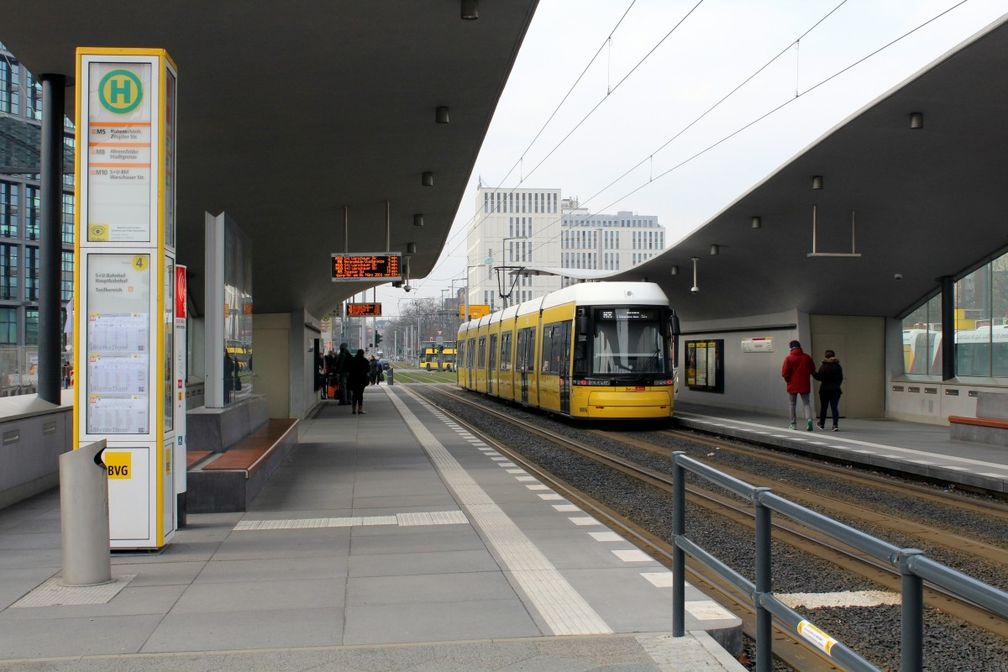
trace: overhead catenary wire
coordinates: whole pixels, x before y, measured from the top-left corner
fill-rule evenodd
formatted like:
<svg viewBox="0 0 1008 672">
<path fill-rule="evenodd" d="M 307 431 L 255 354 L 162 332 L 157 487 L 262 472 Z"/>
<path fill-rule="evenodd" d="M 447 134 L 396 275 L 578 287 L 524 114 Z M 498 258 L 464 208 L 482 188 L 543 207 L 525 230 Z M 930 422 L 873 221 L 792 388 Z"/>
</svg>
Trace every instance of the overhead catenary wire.
<svg viewBox="0 0 1008 672">
<path fill-rule="evenodd" d="M 527 174 L 523 171 L 518 183 L 505 194 L 505 198 L 513 193 L 584 124 L 605 101 L 667 40 L 705 0 L 698 0 L 694 6 L 659 40 L 651 48 L 613 87 L 607 87 L 607 92 L 569 132 Z M 541 134 L 563 104 L 597 58 L 634 4 L 634 0 L 627 9 L 569 90 L 560 103 L 554 110 L 547 121 L 495 189 L 500 190 L 503 183 L 513 172 L 516 166 L 521 165 L 528 151 Z M 484 221 L 492 214 L 498 214 L 496 205 L 493 211 L 485 213 L 483 217 L 464 229 L 466 234 Z M 451 256 L 463 242 L 459 241 L 443 259 Z M 443 262 L 438 260 L 434 269 Z M 473 218 L 478 217 L 478 211 Z"/>
<path fill-rule="evenodd" d="M 670 174 L 734 137 L 857 66 L 903 40 L 969 1 L 961 0 L 881 46 L 834 72 L 806 89 L 746 123 L 667 169 L 657 174 L 649 177 L 647 181 L 586 216 L 586 219 L 599 215 L 658 180 Z M 656 153 L 667 146 L 686 129 L 684 129 L 660 146 L 632 168 L 588 199 L 585 203 L 590 202 L 606 191 Z M 811 29 L 818 25 L 844 3 L 842 2 L 796 40 L 791 43 L 760 70 L 764 69 L 794 45 L 797 41 L 806 36 Z M 555 235 L 543 241 L 532 248 L 532 252 L 556 240 L 560 235 Z M 551 224 L 562 222 L 562 216 L 553 220 Z M 701 116 L 706 115 L 711 110 L 707 110 Z M 741 87 L 736 87 L 732 92 L 736 91 Z"/>
<path fill-rule="evenodd" d="M 793 39 L 773 57 L 743 80 L 697 117 L 654 150 L 646 157 L 625 171 L 618 177 L 583 202 L 586 204 L 592 202 L 595 198 L 609 189 L 622 180 L 646 162 L 653 161 L 653 157 L 698 123 L 765 70 L 844 5 L 848 0 L 843 0 L 816 21 L 799 35 Z M 698 2 L 687 14 L 683 16 L 635 66 L 611 89 L 610 93 L 621 84 L 670 36 L 701 3 Z M 570 136 L 608 97 L 607 95 L 595 105 L 592 109 L 547 155 L 533 170 L 533 172 L 567 140 Z M 484 221 L 492 214 L 496 214 L 497 208 L 495 204 L 493 212 L 487 213 L 480 219 L 472 224 L 465 227 L 466 234 Z M 442 260 L 450 258 L 464 241 L 459 241 L 447 254 L 442 256 Z M 555 236 L 530 249 L 533 251 L 555 240 Z M 522 182 L 521 182 L 506 193 L 505 197 L 514 192 Z M 561 217 L 551 222 L 553 224 L 562 221 L 562 213 Z M 587 69 L 581 73 L 578 79 L 582 78 Z M 655 179 L 652 172 L 649 182 Z M 435 265 L 436 268 L 441 262 Z M 500 189 L 500 185 L 496 189 Z"/>
</svg>

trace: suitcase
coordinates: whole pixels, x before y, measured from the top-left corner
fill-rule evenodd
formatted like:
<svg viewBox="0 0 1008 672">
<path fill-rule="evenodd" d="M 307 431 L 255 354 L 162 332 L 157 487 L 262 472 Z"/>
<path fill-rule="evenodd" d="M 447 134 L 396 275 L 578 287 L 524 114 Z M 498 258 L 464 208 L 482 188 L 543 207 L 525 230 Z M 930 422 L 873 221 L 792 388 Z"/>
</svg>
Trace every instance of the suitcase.
<svg viewBox="0 0 1008 672">
<path fill-rule="evenodd" d="M 327 395 L 329 399 L 337 399 L 339 391 L 339 385 L 328 385 L 327 391 Z"/>
</svg>

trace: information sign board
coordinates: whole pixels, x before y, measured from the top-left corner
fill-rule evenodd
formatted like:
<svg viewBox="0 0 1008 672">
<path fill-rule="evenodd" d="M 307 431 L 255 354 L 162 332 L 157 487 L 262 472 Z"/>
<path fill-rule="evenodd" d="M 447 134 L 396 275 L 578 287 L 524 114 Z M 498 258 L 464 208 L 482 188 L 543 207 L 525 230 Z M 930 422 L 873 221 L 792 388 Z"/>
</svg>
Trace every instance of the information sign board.
<svg viewBox="0 0 1008 672">
<path fill-rule="evenodd" d="M 339 254 L 335 253 L 331 254 L 332 270 L 332 281 L 354 281 L 374 279 L 397 281 L 402 279 L 401 270 L 401 254 L 397 252 L 381 252 L 377 253 L 347 253 Z"/>
<path fill-rule="evenodd" d="M 347 317 L 378 317 L 382 316 L 381 303 L 347 303 Z"/>
<path fill-rule="evenodd" d="M 460 319 L 466 319 L 465 314 L 467 309 L 469 314 L 469 319 L 477 319 L 491 313 L 491 307 L 487 304 L 470 304 L 467 306 L 463 304 L 459 306 L 459 315 Z"/>
</svg>

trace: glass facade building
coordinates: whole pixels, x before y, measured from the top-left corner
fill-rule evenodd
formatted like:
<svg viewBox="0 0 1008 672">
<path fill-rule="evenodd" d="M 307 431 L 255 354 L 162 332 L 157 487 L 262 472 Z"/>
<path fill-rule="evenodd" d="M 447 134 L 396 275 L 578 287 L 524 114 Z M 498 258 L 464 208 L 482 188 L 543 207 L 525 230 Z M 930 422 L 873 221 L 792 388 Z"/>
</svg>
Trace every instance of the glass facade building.
<svg viewBox="0 0 1008 672">
<path fill-rule="evenodd" d="M 41 202 L 39 174 L 0 173 L 0 396 L 35 392 L 37 383 L 39 300 L 39 281 Z M 0 115 L 21 124 L 40 126 L 42 103 L 42 84 L 19 64 L 15 56 L 0 42 Z M 72 299 L 74 252 L 74 176 L 71 172 L 64 175 L 64 190 L 62 204 L 61 300 L 65 319 L 66 307 Z M 74 141 L 72 122 L 65 119 L 66 146 L 72 149 Z M 65 360 L 70 361 L 70 354 L 64 346 Z"/>
</svg>

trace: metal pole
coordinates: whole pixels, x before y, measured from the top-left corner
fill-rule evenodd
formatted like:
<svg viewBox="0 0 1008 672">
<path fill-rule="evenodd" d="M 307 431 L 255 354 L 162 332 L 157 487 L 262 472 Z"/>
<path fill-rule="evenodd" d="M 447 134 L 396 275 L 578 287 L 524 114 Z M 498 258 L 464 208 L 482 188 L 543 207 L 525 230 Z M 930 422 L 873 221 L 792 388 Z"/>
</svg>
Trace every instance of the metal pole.
<svg viewBox="0 0 1008 672">
<path fill-rule="evenodd" d="M 949 380 L 955 377 L 955 284 L 952 276 L 941 276 L 940 281 L 941 290 L 942 348 L 941 375 L 943 380 Z"/>
<path fill-rule="evenodd" d="M 61 396 L 62 333 L 60 296 L 62 203 L 64 124 L 65 79 L 63 75 L 45 74 L 41 76 L 43 103 L 41 138 L 41 189 L 40 193 L 41 217 L 38 346 L 38 398 L 54 404 L 60 404 Z"/>
<path fill-rule="evenodd" d="M 771 592 L 772 588 L 771 561 L 771 510 L 760 502 L 760 495 L 764 492 L 769 492 L 770 488 L 755 488 L 753 499 L 755 510 L 756 537 L 755 576 L 756 645 L 756 672 L 771 672 L 773 667 L 772 652 L 772 615 L 761 603 L 762 596 Z"/>
<path fill-rule="evenodd" d="M 678 540 L 685 535 L 685 469 L 677 462 L 678 456 L 685 456 L 684 452 L 678 451 L 673 454 L 673 500 L 672 521 L 674 546 L 673 551 L 673 637 L 683 637 L 685 632 L 685 554 L 678 544 Z"/>
<path fill-rule="evenodd" d="M 924 553 L 919 549 L 904 549 L 901 554 L 899 565 L 901 576 L 902 595 L 901 620 L 901 672 L 914 672 L 923 669 L 923 634 L 924 630 L 923 615 L 923 581 L 908 568 L 908 561 L 913 557 Z"/>
</svg>

